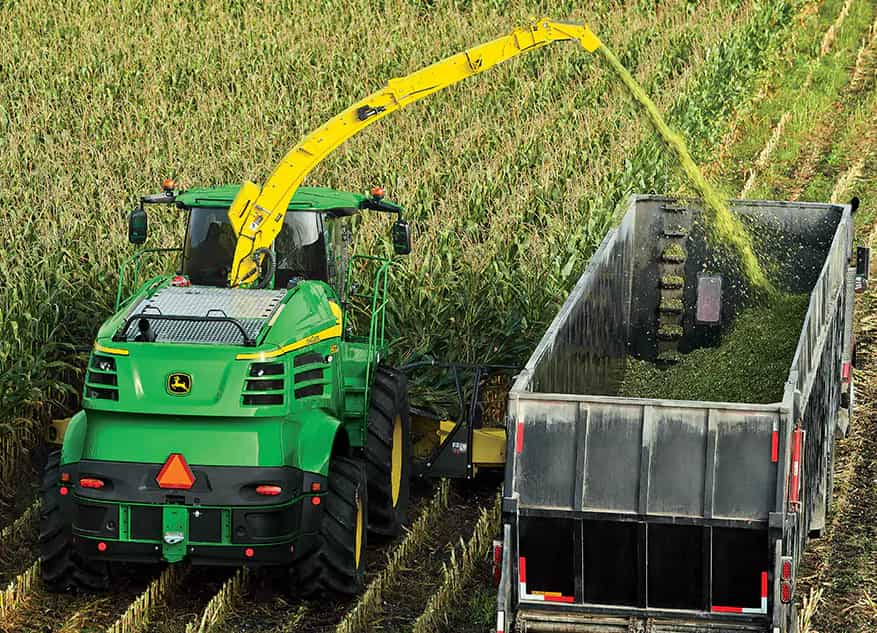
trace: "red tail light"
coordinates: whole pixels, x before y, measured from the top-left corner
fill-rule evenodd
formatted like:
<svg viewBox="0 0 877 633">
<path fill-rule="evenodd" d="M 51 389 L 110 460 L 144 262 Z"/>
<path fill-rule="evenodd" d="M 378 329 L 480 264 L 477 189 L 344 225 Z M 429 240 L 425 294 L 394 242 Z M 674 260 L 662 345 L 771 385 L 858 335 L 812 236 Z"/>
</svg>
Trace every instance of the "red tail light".
<svg viewBox="0 0 877 633">
<path fill-rule="evenodd" d="M 791 583 L 783 581 L 781 584 L 781 600 L 785 605 L 791 602 L 793 594 L 792 587 Z"/>
<path fill-rule="evenodd" d="M 781 579 L 784 581 L 791 581 L 792 577 L 793 567 L 791 559 L 784 557 L 781 563 Z"/>
<path fill-rule="evenodd" d="M 268 496 L 276 496 L 282 494 L 282 489 L 280 486 L 272 485 L 258 485 L 256 489 L 257 494 Z"/>
<path fill-rule="evenodd" d="M 79 482 L 80 487 L 87 488 L 98 489 L 103 488 L 105 484 L 102 480 L 95 478 L 81 478 Z"/>
</svg>

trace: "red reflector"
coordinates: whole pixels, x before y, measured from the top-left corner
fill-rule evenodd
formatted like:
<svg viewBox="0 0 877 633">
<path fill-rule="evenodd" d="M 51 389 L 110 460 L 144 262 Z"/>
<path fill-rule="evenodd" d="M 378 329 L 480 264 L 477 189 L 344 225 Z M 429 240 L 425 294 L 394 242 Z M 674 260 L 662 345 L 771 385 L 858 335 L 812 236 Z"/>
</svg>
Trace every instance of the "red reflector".
<svg viewBox="0 0 877 633">
<path fill-rule="evenodd" d="M 182 455 L 178 453 L 172 453 L 169 457 L 156 477 L 156 481 L 161 488 L 184 489 L 190 489 L 195 482 L 195 478 L 191 470 Z"/>
<path fill-rule="evenodd" d="M 523 422 L 518 422 L 516 426 L 515 442 L 516 444 L 516 453 L 520 454 L 523 450 L 524 432 L 524 427 Z"/>
<path fill-rule="evenodd" d="M 62 473 L 59 479 L 63 482 L 69 482 L 71 478 L 69 473 Z"/>
<path fill-rule="evenodd" d="M 791 602 L 793 593 L 791 584 L 785 581 L 781 583 L 781 601 L 786 604 Z"/>
<path fill-rule="evenodd" d="M 502 567 L 503 545 L 502 541 L 494 541 L 493 546 L 493 578 L 494 586 L 499 586 L 501 578 Z"/>
<path fill-rule="evenodd" d="M 792 562 L 787 560 L 783 560 L 781 568 L 781 576 L 782 580 L 786 581 L 790 581 L 792 577 Z"/>
<path fill-rule="evenodd" d="M 713 606 L 711 611 L 717 613 L 734 613 L 738 614 L 743 613 L 742 607 L 720 606 Z"/>
<path fill-rule="evenodd" d="M 68 494 L 69 490 L 66 486 L 61 486 L 59 490 L 59 492 L 61 496 L 65 496 Z"/>
<path fill-rule="evenodd" d="M 544 601 L 552 602 L 569 603 L 573 603 L 575 599 L 571 596 L 554 596 L 544 595 Z"/>
<path fill-rule="evenodd" d="M 842 366 L 842 379 L 843 383 L 847 383 L 850 381 L 851 371 L 851 364 L 848 362 L 844 362 Z"/>
<path fill-rule="evenodd" d="M 105 484 L 102 480 L 94 478 L 83 478 L 79 480 L 79 485 L 84 488 L 88 488 L 97 489 L 103 488 Z"/>
<path fill-rule="evenodd" d="M 273 485 L 258 485 L 256 489 L 257 494 L 269 496 L 273 496 L 280 495 L 283 489 L 279 486 Z"/>
<path fill-rule="evenodd" d="M 98 551 L 103 552 L 107 551 L 107 544 L 104 542 L 98 542 L 97 547 Z"/>
<path fill-rule="evenodd" d="M 311 487 L 311 491 L 315 492 L 319 492 L 321 489 L 321 483 L 319 482 L 312 482 Z"/>
<path fill-rule="evenodd" d="M 771 459 L 772 463 L 778 462 L 779 448 L 779 435 L 778 431 L 774 430 L 771 437 Z"/>
<path fill-rule="evenodd" d="M 319 496 L 315 496 L 311 498 L 311 501 L 312 505 L 317 506 L 321 504 L 321 499 Z"/>
<path fill-rule="evenodd" d="M 253 548 L 246 548 L 244 551 L 245 556 L 249 558 L 251 558 L 254 556 L 254 552 Z"/>
</svg>

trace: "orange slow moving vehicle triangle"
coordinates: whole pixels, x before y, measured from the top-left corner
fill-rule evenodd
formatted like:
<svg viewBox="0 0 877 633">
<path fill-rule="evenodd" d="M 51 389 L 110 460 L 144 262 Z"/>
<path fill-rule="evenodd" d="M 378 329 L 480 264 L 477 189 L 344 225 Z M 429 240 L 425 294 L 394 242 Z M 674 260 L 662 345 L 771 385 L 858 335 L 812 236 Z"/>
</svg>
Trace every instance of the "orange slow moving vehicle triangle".
<svg viewBox="0 0 877 633">
<path fill-rule="evenodd" d="M 184 489 L 189 490 L 195 482 L 195 478 L 185 459 L 181 453 L 171 453 L 156 478 L 157 483 L 161 488 Z"/>
</svg>

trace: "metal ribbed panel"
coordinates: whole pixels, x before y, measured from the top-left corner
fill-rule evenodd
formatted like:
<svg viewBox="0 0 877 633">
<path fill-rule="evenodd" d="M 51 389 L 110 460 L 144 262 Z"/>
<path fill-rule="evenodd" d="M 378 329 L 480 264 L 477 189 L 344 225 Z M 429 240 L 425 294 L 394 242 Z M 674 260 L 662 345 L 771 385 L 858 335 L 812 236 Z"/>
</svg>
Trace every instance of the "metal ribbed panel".
<svg viewBox="0 0 877 633">
<path fill-rule="evenodd" d="M 151 327 L 156 336 L 156 342 L 201 343 L 218 343 L 243 344 L 243 337 L 241 331 L 234 324 L 227 322 L 205 321 L 206 322 L 163 320 L 156 319 L 151 321 Z M 255 319 L 237 319 L 250 339 L 255 339 L 264 321 Z M 133 341 L 138 333 L 138 320 L 134 319 L 131 323 L 126 333 L 126 338 Z M 148 319 L 149 313 L 142 315 Z"/>
<path fill-rule="evenodd" d="M 140 302 L 131 314 L 150 313 L 159 313 L 164 315 L 187 316 L 225 316 L 239 320 L 250 319 L 266 320 L 270 318 L 286 294 L 286 290 L 257 290 L 220 288 L 205 286 L 169 287 L 160 290 L 153 296 Z"/>
<path fill-rule="evenodd" d="M 255 339 L 263 324 L 272 317 L 286 294 L 286 290 L 256 290 L 219 288 L 203 286 L 187 287 L 169 287 L 162 289 L 150 298 L 140 301 L 130 313 L 130 317 L 157 315 L 162 315 L 165 319 L 152 319 L 151 324 L 157 342 L 204 343 L 219 343 L 240 344 L 244 341 L 241 331 L 232 322 L 210 321 L 173 320 L 169 317 L 226 317 L 236 320 L 242 327 L 250 339 Z M 138 318 L 132 318 L 125 334 L 125 339 L 134 340 L 138 333 Z"/>
</svg>

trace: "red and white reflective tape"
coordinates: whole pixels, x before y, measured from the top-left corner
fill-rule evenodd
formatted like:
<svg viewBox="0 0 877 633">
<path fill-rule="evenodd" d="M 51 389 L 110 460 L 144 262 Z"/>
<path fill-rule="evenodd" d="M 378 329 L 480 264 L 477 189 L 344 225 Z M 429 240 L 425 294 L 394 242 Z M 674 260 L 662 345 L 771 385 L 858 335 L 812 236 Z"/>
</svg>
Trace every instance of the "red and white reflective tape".
<svg viewBox="0 0 877 633">
<path fill-rule="evenodd" d="M 761 575 L 761 603 L 759 608 L 736 607 L 728 606 L 712 606 L 711 611 L 715 613 L 749 614 L 762 615 L 767 614 L 768 610 L 768 572 L 764 571 Z"/>
<path fill-rule="evenodd" d="M 842 363 L 842 382 L 846 384 L 850 382 L 851 372 L 851 363 L 848 361 Z"/>
<path fill-rule="evenodd" d="M 519 454 L 521 453 L 523 448 L 524 432 L 524 426 L 523 422 L 518 421 L 516 425 L 516 432 L 515 441 L 516 453 Z"/>
<path fill-rule="evenodd" d="M 527 595 L 526 578 L 526 557 L 519 557 L 519 593 L 522 599 Z"/>
<path fill-rule="evenodd" d="M 519 557 L 519 588 L 520 600 L 553 602 L 564 603 L 573 603 L 576 599 L 572 596 L 564 596 L 561 592 L 541 591 L 535 591 L 529 594 L 527 590 L 526 573 L 526 557 Z"/>
<path fill-rule="evenodd" d="M 793 432 L 792 453 L 792 458 L 789 488 L 789 503 L 796 506 L 799 502 L 799 492 L 802 469 L 802 458 L 804 435 L 805 431 L 801 429 L 797 429 Z"/>
<path fill-rule="evenodd" d="M 779 433 L 776 419 L 773 424 L 772 432 L 771 437 L 771 463 L 778 463 L 779 451 Z"/>
<path fill-rule="evenodd" d="M 496 633 L 504 633 L 505 623 L 504 611 L 499 610 L 497 613 Z"/>
</svg>

